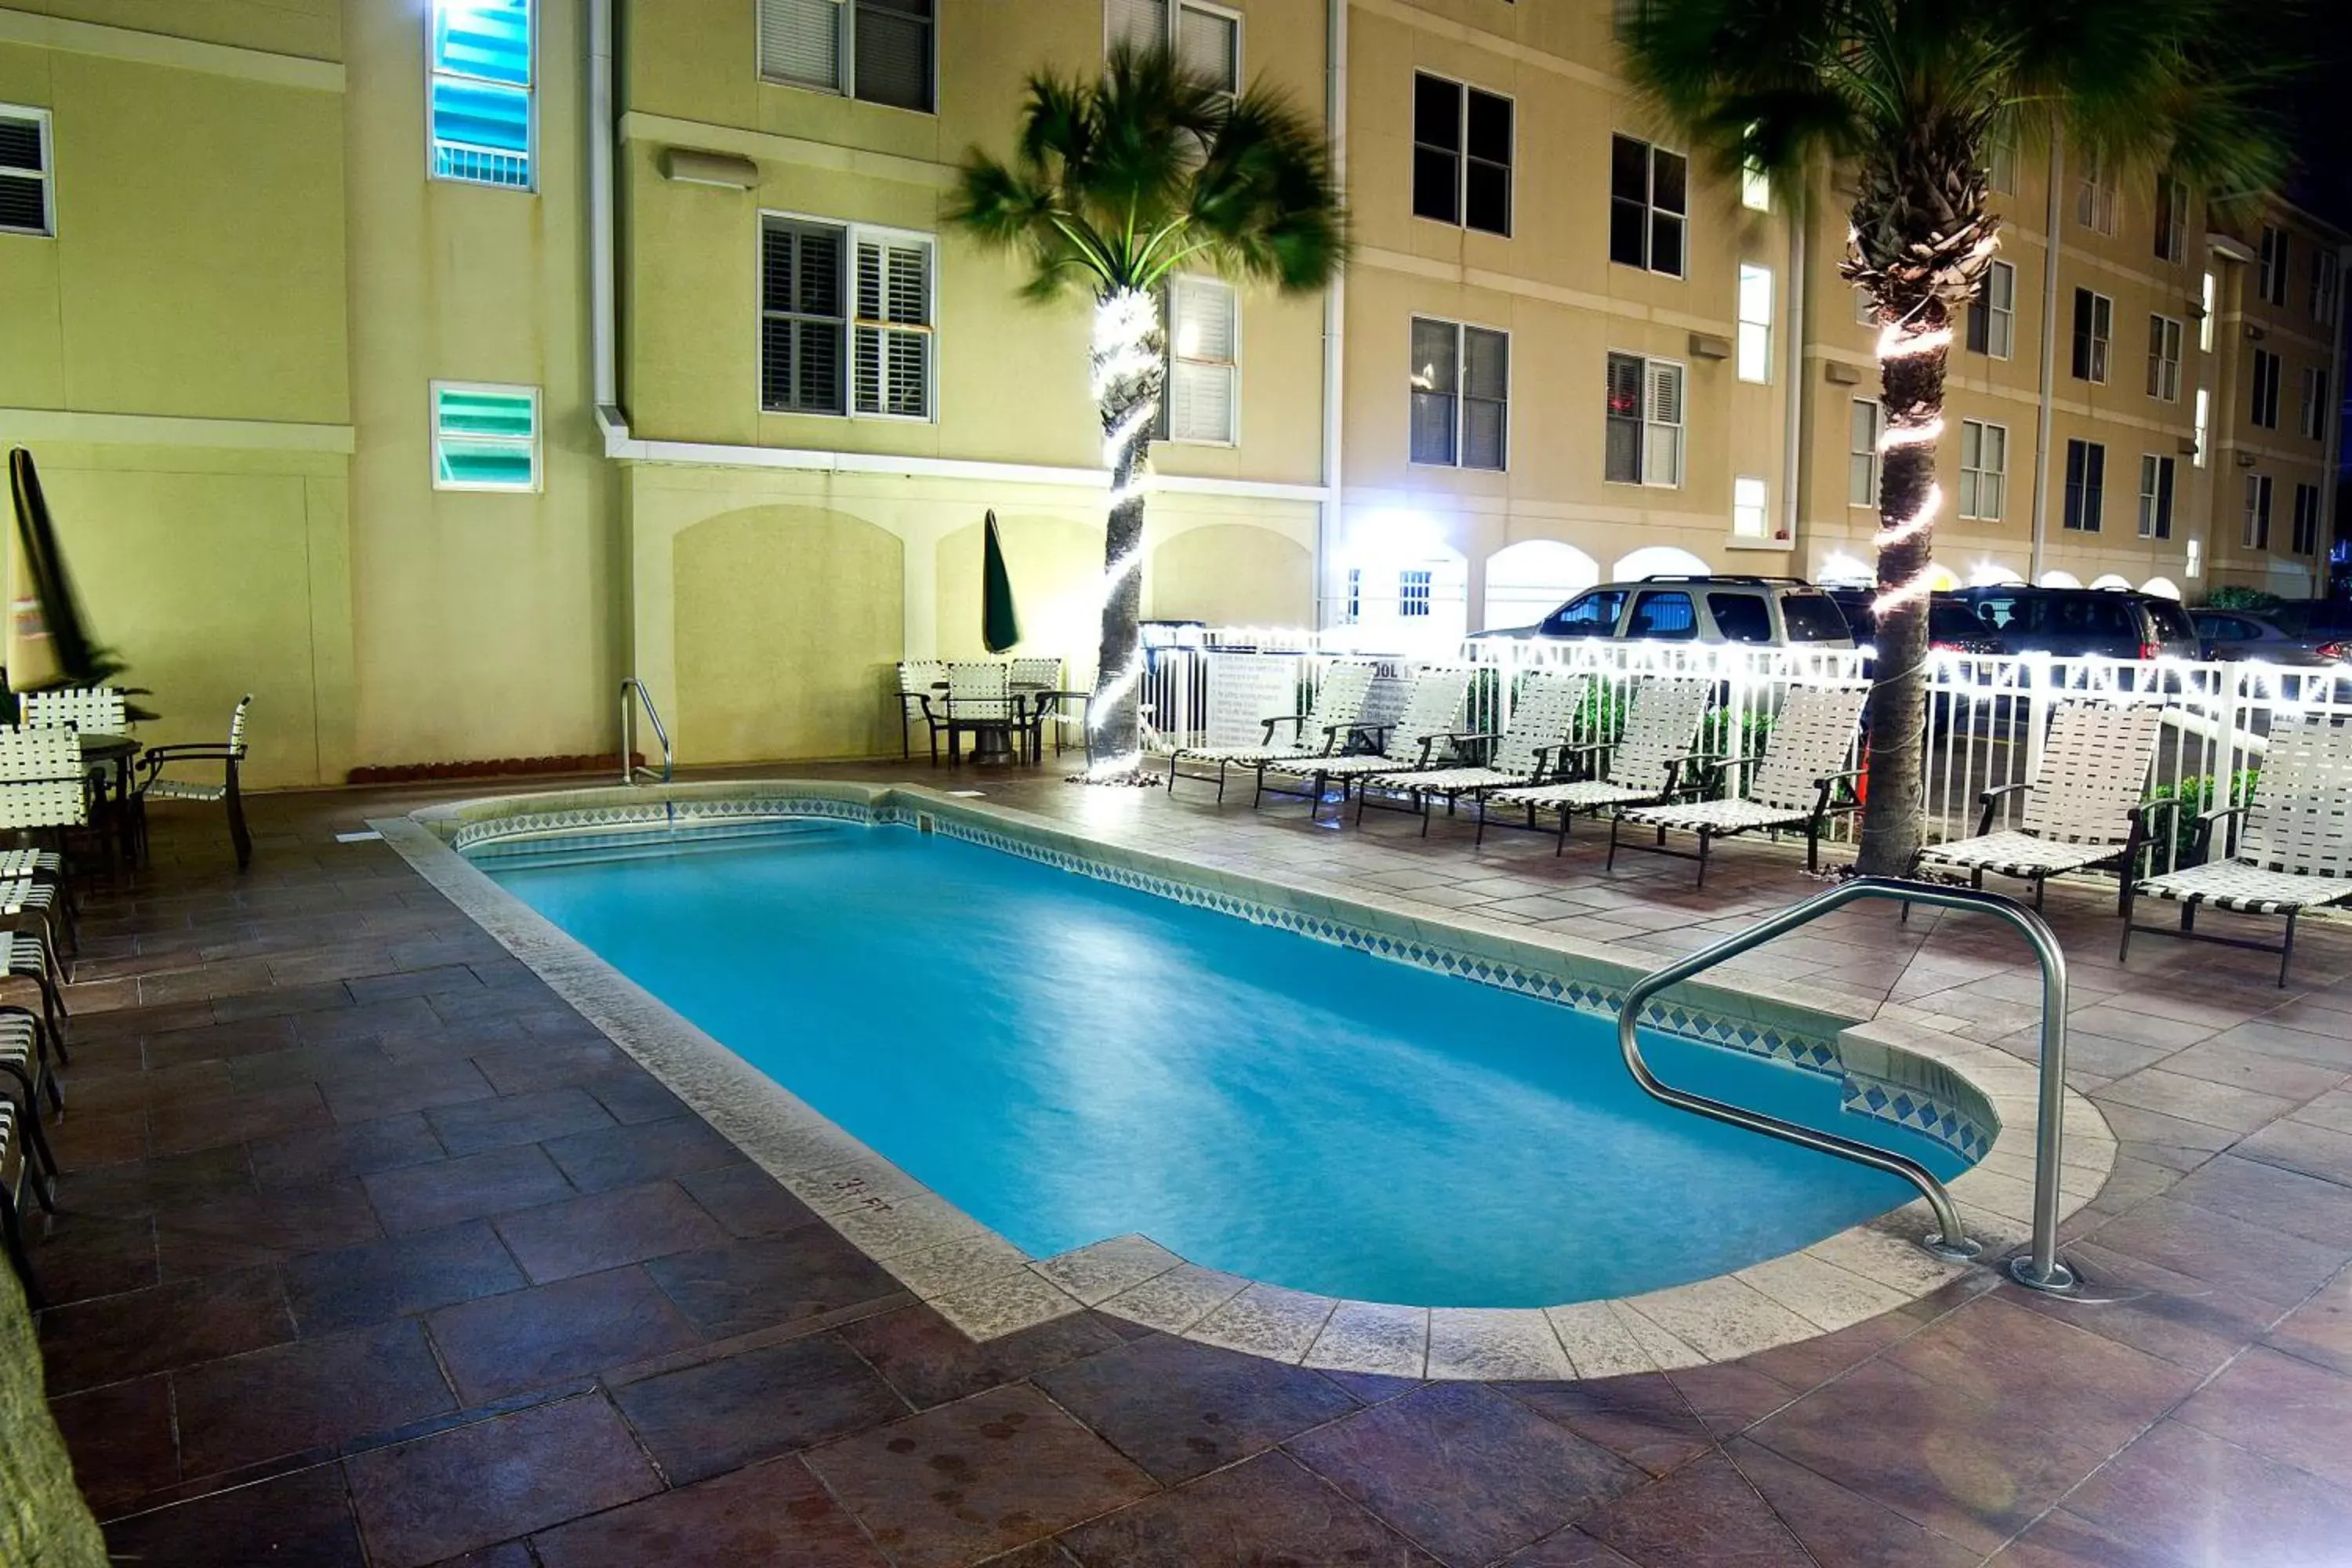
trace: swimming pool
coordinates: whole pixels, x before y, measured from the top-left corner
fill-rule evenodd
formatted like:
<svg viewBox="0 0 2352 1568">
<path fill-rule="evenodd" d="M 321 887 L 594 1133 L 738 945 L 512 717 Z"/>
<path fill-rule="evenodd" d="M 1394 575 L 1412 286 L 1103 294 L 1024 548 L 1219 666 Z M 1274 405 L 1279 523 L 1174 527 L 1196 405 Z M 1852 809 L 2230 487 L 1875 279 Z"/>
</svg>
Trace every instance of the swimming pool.
<svg viewBox="0 0 2352 1568">
<path fill-rule="evenodd" d="M 479 867 L 617 970 L 971 1216 L 1038 1258 L 1137 1231 L 1195 1264 L 1318 1295 L 1435 1307 L 1535 1307 L 1622 1296 L 1720 1274 L 1805 1246 L 1906 1202 L 1911 1190 L 1895 1178 L 1669 1110 L 1643 1097 L 1624 1073 L 1607 1017 L 1304 937 L 908 826 L 806 823 L 761 837 L 525 853 L 478 847 Z M 1660 1034 L 1646 1042 L 1662 1077 L 1813 1125 L 1852 1130 L 1837 1076 Z M 1880 1121 L 1869 1134 L 1949 1176 L 1966 1162 L 1937 1139 Z"/>
</svg>

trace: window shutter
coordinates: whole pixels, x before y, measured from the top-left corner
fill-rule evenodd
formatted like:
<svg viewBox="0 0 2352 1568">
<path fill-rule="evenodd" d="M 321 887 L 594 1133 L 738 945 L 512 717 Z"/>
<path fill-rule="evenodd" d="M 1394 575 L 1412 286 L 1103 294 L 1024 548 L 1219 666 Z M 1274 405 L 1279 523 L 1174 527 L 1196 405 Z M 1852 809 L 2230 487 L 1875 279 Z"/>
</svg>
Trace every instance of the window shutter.
<svg viewBox="0 0 2352 1568">
<path fill-rule="evenodd" d="M 859 0 L 856 10 L 855 44 L 856 96 L 866 100 L 924 112 L 932 110 L 931 0 Z"/>
<path fill-rule="evenodd" d="M 1189 7 L 1179 7 L 1174 51 L 1179 64 L 1188 71 L 1205 78 L 1225 92 L 1238 92 L 1238 25 L 1234 18 Z"/>
<path fill-rule="evenodd" d="M 865 239 L 857 247 L 854 376 L 856 413 L 920 418 L 929 416 L 929 247 L 914 242 Z"/>
<path fill-rule="evenodd" d="M 1644 483 L 1660 486 L 1678 486 L 1683 473 L 1682 432 L 1684 395 L 1684 368 L 1679 364 L 1653 361 L 1646 363 L 1645 409 L 1648 426 L 1644 442 Z"/>
<path fill-rule="evenodd" d="M 48 233 L 47 149 L 43 123 L 39 119 L 0 114 L 0 229 L 37 234 Z"/>
<path fill-rule="evenodd" d="M 759 0 L 759 47 L 761 74 L 769 80 L 835 92 L 842 91 L 841 50 L 844 0 Z"/>
<path fill-rule="evenodd" d="M 1174 439 L 1229 444 L 1236 438 L 1234 426 L 1236 337 L 1235 296 L 1231 289 L 1209 280 L 1178 279 L 1171 288 L 1171 367 L 1168 430 Z"/>
<path fill-rule="evenodd" d="M 1139 50 L 1166 46 L 1169 41 L 1168 0 L 1107 0 L 1107 43 L 1112 49 L 1125 43 Z"/>
</svg>

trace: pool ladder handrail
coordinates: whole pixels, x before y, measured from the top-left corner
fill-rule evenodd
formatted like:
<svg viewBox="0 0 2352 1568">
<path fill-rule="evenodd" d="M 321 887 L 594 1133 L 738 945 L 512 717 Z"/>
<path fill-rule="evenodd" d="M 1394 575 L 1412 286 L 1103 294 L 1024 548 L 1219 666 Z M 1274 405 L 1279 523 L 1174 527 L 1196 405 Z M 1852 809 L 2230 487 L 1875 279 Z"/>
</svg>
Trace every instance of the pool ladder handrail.
<svg viewBox="0 0 2352 1568">
<path fill-rule="evenodd" d="M 635 763 L 635 706 L 632 701 L 632 694 L 641 705 L 661 746 L 662 764 L 657 778 L 662 784 L 672 782 L 675 763 L 673 747 L 648 689 L 642 680 L 633 675 L 620 682 L 621 731 L 620 771 L 624 785 L 636 785 L 639 773 L 652 774 L 652 769 L 639 767 Z"/>
<path fill-rule="evenodd" d="M 1923 1165 L 1902 1154 L 1668 1086 L 1656 1078 L 1643 1057 L 1635 1033 L 1645 1005 L 1656 994 L 1862 899 L 1875 899 L 1990 914 L 2018 928 L 2036 952 L 2043 984 L 2032 1245 L 2030 1253 L 2011 1259 L 2009 1271 L 2021 1285 L 2054 1293 L 2073 1289 L 2075 1276 L 2056 1256 L 2063 1101 L 2067 985 L 2065 957 L 2053 931 L 2036 911 L 2000 893 L 1894 879 L 1855 877 L 1640 979 L 1627 990 L 1619 1011 L 1618 1038 L 1626 1066 L 1643 1091 L 1670 1106 L 1881 1170 L 1908 1181 L 1927 1197 L 1939 1231 L 1923 1244 L 1947 1260 L 1964 1261 L 1976 1257 L 1979 1246 L 1967 1238 L 1956 1205 L 1943 1183 Z"/>
</svg>

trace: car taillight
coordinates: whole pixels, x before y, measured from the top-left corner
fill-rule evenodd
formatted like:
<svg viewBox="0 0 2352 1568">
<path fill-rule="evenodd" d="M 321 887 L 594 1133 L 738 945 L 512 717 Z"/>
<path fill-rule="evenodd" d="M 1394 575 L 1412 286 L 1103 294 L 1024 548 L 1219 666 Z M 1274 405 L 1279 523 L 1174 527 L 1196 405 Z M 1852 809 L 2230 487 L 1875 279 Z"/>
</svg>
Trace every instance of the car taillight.
<svg viewBox="0 0 2352 1568">
<path fill-rule="evenodd" d="M 2337 640 L 2320 645 L 2316 650 L 2319 656 L 2325 658 L 2340 661 L 2352 660 L 2352 641 Z"/>
<path fill-rule="evenodd" d="M 2160 643 L 2144 641 L 2139 647 L 2138 658 L 2142 660 L 2154 660 L 2160 657 L 2162 650 Z"/>
</svg>

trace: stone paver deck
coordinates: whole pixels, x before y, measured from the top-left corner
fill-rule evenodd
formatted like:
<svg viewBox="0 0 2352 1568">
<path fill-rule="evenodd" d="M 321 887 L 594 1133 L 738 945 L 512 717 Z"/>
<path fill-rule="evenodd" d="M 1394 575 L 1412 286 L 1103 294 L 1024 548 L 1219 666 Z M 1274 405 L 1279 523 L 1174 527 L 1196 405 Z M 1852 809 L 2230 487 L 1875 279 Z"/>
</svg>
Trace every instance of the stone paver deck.
<svg viewBox="0 0 2352 1568">
<path fill-rule="evenodd" d="M 1526 1568 L 1703 1564 L 2315 1564 L 2341 1560 L 2352 1525 L 2352 937 L 2312 929 L 2289 992 L 2263 956 L 2144 938 L 2127 972 L 2115 964 L 2112 896 L 2060 889 L 2050 900 L 2074 969 L 2073 1072 L 2123 1140 L 2114 1175 L 2067 1232 L 2090 1289 L 2075 1301 L 2032 1296 L 1982 1271 L 1895 1313 L 1737 1363 L 1573 1382 L 1445 1384 L 1282 1366 L 1087 1312 L 975 1346 L 670 1097 L 379 843 L 338 843 L 365 819 L 499 786 L 262 797 L 254 871 L 236 875 L 215 816 L 159 810 L 154 868 L 87 899 L 58 1220 L 34 1254 L 55 1305 L 40 1324 L 51 1394 L 86 1490 L 122 1558 L 168 1564 L 929 1564 L 1512 1563 Z M 1700 895 L 1685 864 L 1639 856 L 1602 872 L 1598 841 L 1505 834 L 1474 853 L 1466 827 L 1375 817 L 1360 831 L 1187 795 L 1070 789 L 1047 777 L 876 767 L 826 772 L 963 787 L 1208 863 L 1289 869 L 1664 953 L 1696 946 L 1811 889 L 1784 853 L 1731 843 Z M 1905 1002 L 2031 1060 L 2035 985 L 2014 940 L 1982 922 L 1859 909 L 1742 961 L 1774 977 Z"/>
</svg>

